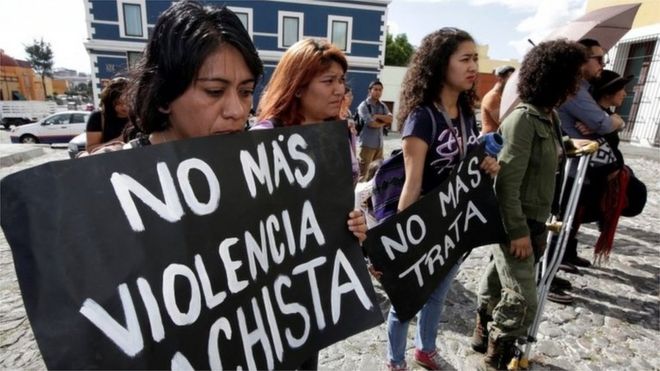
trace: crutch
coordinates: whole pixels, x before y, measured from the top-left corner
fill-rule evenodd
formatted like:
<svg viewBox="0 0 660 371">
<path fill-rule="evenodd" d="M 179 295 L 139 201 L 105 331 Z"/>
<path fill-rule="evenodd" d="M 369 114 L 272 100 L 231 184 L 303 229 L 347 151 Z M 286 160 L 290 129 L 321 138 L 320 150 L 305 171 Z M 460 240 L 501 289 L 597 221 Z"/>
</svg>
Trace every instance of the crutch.
<svg viewBox="0 0 660 371">
<path fill-rule="evenodd" d="M 567 150 L 567 160 L 560 192 L 560 206 L 567 192 L 566 185 L 570 170 L 574 161 L 578 161 L 575 180 L 568 196 L 568 201 L 563 215 L 552 215 L 547 224 L 548 229 L 547 246 L 549 247 L 554 237 L 557 236 L 554 249 L 546 248 L 543 257 L 536 265 L 536 278 L 540 270 L 540 279 L 537 285 L 538 305 L 534 320 L 528 330 L 527 337 L 517 338 L 516 353 L 508 366 L 508 370 L 527 369 L 529 365 L 529 357 L 532 343 L 536 342 L 536 337 L 543 313 L 545 301 L 551 284 L 562 260 L 569 237 L 571 233 L 574 218 L 584 180 L 591 157 L 598 149 L 598 143 L 594 141 L 587 141 L 577 149 L 574 145 L 572 150 Z M 552 249 L 552 256 L 549 255 Z"/>
</svg>

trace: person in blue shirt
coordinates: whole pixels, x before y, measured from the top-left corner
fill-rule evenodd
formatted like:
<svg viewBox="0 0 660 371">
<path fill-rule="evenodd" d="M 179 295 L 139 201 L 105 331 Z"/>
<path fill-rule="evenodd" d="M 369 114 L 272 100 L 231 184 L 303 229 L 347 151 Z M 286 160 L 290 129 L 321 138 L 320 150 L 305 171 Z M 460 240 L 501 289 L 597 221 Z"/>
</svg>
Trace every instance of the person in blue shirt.
<svg viewBox="0 0 660 371">
<path fill-rule="evenodd" d="M 593 98 L 589 91 L 591 87 L 591 83 L 600 77 L 605 63 L 605 53 L 603 49 L 597 41 L 592 39 L 583 39 L 578 42 L 583 45 L 587 50 L 588 56 L 588 61 L 582 67 L 582 79 L 580 83 L 579 88 L 575 96 L 568 100 L 559 107 L 558 111 L 562 125 L 562 129 L 565 134 L 572 138 L 587 139 L 594 139 L 619 129 L 624 125 L 623 119 L 618 114 L 610 115 L 603 111 Z M 580 126 L 584 125 L 585 129 Z"/>
<path fill-rule="evenodd" d="M 605 63 L 606 53 L 597 40 L 591 39 L 583 39 L 578 42 L 586 48 L 588 59 L 582 68 L 582 76 L 577 93 L 558 108 L 563 133 L 571 138 L 597 140 L 605 135 L 621 129 L 624 125 L 623 119 L 617 114 L 608 115 L 598 104 L 590 94 L 591 84 L 600 77 Z M 591 266 L 589 260 L 579 257 L 577 253 L 577 241 L 575 237 L 580 224 L 580 213 L 577 212 L 572 232 L 566 247 L 563 260 L 562 269 L 574 273 L 578 272 L 576 266 L 585 267 Z M 567 304 L 571 302 L 570 298 L 560 291 L 558 287 L 554 285 L 549 296 L 549 300 Z M 567 189 L 571 189 L 573 182 L 573 171 L 571 171 L 567 184 Z M 564 287 L 571 286 L 564 283 Z M 587 178 L 586 183 L 590 183 Z"/>
<path fill-rule="evenodd" d="M 358 113 L 361 119 L 365 124 L 359 135 L 359 153 L 360 177 L 364 176 L 368 165 L 372 162 L 378 160 L 383 159 L 383 132 L 384 128 L 390 126 L 393 118 L 387 106 L 380 100 L 383 90 L 383 86 L 380 81 L 376 80 L 369 83 L 369 97 L 358 106 Z"/>
</svg>

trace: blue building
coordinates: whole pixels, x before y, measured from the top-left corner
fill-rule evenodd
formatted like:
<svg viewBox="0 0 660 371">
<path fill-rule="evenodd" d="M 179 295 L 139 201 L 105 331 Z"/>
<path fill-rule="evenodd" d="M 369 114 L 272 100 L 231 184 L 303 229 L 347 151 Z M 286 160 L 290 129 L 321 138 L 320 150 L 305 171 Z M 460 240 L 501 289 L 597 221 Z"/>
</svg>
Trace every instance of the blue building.
<svg viewBox="0 0 660 371">
<path fill-rule="evenodd" d="M 349 66 L 347 80 L 355 92 L 354 107 L 366 96 L 368 83 L 377 78 L 384 63 L 385 27 L 387 16 L 387 7 L 391 0 L 336 0 L 332 1 L 286 0 L 266 0 L 220 1 L 206 0 L 209 5 L 226 5 L 239 16 L 255 43 L 265 67 L 264 80 L 257 89 L 255 96 L 256 101 L 262 89 L 286 49 L 299 40 L 306 38 L 324 38 L 330 40 L 347 54 Z M 147 40 L 159 16 L 172 2 L 162 0 L 84 0 L 86 8 L 86 20 L 89 38 L 85 45 L 91 59 L 93 91 L 97 101 L 102 88 L 107 81 L 118 74 L 126 73 L 141 56 Z"/>
</svg>

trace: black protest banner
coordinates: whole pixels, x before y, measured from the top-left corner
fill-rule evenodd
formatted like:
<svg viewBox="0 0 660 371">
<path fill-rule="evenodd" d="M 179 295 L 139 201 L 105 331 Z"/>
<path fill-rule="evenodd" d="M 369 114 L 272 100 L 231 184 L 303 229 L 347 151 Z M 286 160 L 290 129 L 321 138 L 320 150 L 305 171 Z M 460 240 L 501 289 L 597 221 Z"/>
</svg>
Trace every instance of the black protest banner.
<svg viewBox="0 0 660 371">
<path fill-rule="evenodd" d="M 194 139 L 43 165 L 8 176 L 0 183 L 2 227 L 10 244 L 26 310 L 47 367 L 57 369 L 164 369 L 168 368 L 233 369 L 292 369 L 328 345 L 383 322 L 357 240 L 347 229 L 346 220 L 354 202 L 345 122 Z"/>
<path fill-rule="evenodd" d="M 381 282 L 400 320 L 404 321 L 411 319 L 420 310 L 446 274 L 463 255 L 474 247 L 506 240 L 493 188 L 493 181 L 491 177 L 480 170 L 479 165 L 484 156 L 483 150 L 479 147 L 468 154 L 466 158 L 453 169 L 447 180 L 409 207 L 368 232 L 368 238 L 363 244 L 375 269 L 382 272 Z"/>
</svg>

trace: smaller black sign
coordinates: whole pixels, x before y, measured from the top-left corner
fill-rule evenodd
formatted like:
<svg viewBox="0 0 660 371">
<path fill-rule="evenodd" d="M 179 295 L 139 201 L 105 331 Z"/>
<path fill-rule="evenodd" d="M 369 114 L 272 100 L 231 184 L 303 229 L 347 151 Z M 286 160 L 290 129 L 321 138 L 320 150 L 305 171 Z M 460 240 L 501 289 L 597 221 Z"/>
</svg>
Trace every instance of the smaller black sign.
<svg viewBox="0 0 660 371">
<path fill-rule="evenodd" d="M 411 319 L 423 306 L 446 274 L 462 256 L 473 248 L 491 243 L 503 242 L 506 238 L 493 188 L 493 179 L 478 167 L 484 156 L 483 150 L 479 147 L 468 154 L 467 158 L 454 168 L 446 181 L 405 210 L 369 231 L 364 246 L 375 268 L 383 273 L 381 282 L 392 303 L 400 320 L 405 321 Z"/>
</svg>

